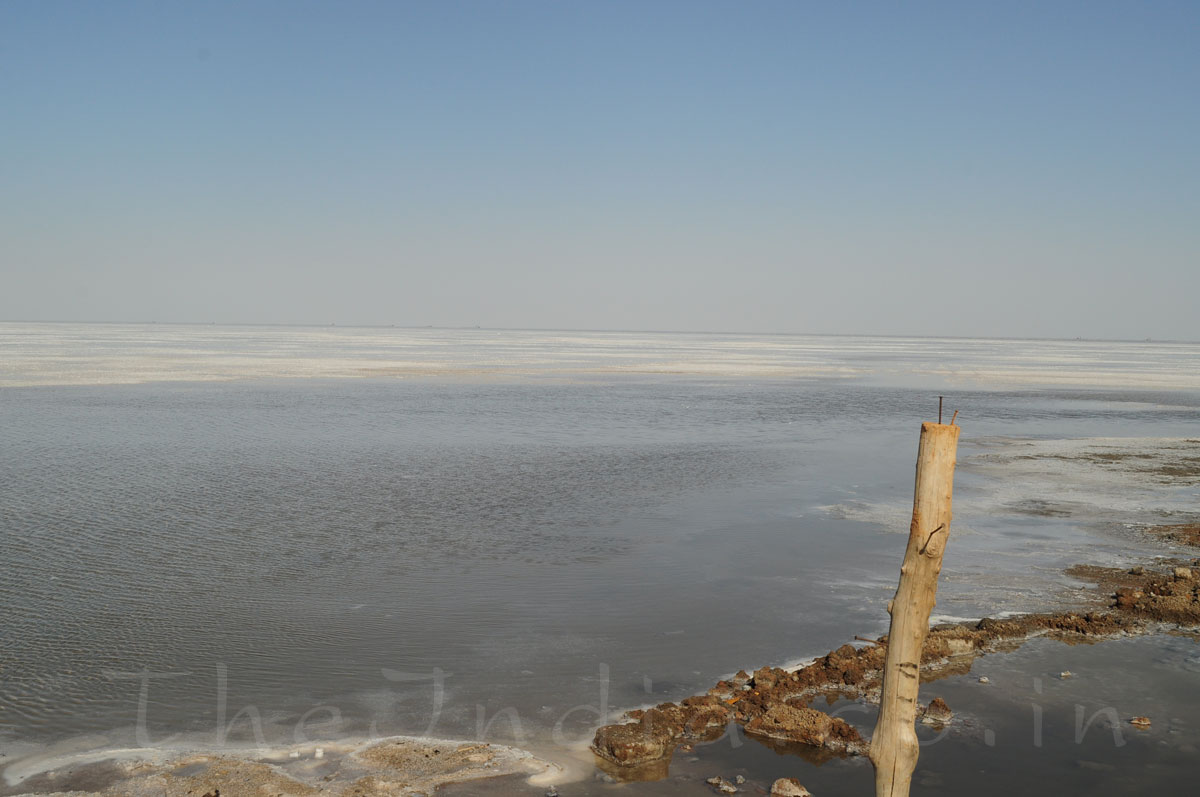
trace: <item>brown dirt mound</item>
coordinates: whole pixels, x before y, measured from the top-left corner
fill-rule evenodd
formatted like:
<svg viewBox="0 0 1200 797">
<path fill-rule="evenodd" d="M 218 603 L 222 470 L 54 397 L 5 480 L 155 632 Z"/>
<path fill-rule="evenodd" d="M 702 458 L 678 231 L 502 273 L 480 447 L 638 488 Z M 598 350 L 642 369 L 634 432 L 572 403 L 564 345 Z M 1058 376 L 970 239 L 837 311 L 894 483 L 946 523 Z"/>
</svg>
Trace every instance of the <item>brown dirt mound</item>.
<svg viewBox="0 0 1200 797">
<path fill-rule="evenodd" d="M 818 710 L 788 703 L 774 703 L 764 712 L 745 724 L 745 730 L 749 734 L 825 748 L 835 752 L 866 753 L 866 745 L 859 732 L 843 721 Z"/>
<path fill-rule="evenodd" d="M 597 732 L 593 741 L 593 750 L 604 758 L 622 766 L 640 766 L 671 755 L 679 742 L 686 740 L 710 740 L 721 735 L 733 715 L 731 707 L 717 698 L 706 695 L 687 698 L 679 703 L 664 703 L 648 710 L 631 712 L 628 716 L 636 720 L 632 723 L 603 726 Z"/>
<path fill-rule="evenodd" d="M 1200 547 L 1200 523 L 1181 524 L 1151 526 L 1146 529 L 1147 533 L 1157 536 L 1169 541 Z"/>
<path fill-rule="evenodd" d="M 1128 614 L 1153 621 L 1188 626 L 1200 625 L 1200 582 L 1193 571 L 1181 567 L 1171 576 L 1153 581 L 1143 588 L 1133 587 L 1124 587 L 1117 590 L 1114 605 Z"/>
</svg>

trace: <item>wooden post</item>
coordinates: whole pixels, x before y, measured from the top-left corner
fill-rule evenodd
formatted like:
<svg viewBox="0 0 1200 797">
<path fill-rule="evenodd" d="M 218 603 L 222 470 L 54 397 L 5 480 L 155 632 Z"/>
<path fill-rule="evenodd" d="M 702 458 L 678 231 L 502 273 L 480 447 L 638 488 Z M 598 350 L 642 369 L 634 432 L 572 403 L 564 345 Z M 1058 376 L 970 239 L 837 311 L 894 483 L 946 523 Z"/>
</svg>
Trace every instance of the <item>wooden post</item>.
<svg viewBox="0 0 1200 797">
<path fill-rule="evenodd" d="M 913 512 L 909 538 L 895 598 L 887 605 L 891 619 L 878 720 L 870 744 L 869 757 L 876 769 L 876 797 L 907 797 L 919 750 L 915 729 L 920 660 L 936 595 L 937 581 L 950 528 L 953 478 L 959 429 L 956 424 L 922 423 L 916 472 Z"/>
</svg>

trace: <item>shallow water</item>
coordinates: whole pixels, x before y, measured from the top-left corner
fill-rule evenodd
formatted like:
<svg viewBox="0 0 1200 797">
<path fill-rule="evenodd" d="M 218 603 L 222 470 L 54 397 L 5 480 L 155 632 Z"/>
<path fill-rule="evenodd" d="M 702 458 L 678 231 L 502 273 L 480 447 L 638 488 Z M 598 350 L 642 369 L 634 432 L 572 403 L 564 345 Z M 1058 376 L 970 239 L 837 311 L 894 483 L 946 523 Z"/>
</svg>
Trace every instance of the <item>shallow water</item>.
<svg viewBox="0 0 1200 797">
<path fill-rule="evenodd" d="M 1015 653 L 990 655 L 976 661 L 970 673 L 922 685 L 921 701 L 942 697 L 956 714 L 948 727 L 917 726 L 921 748 L 913 779 L 914 795 L 996 795 L 1029 794 L 1126 796 L 1162 793 L 1194 794 L 1197 752 L 1200 748 L 1200 691 L 1194 687 L 1200 667 L 1200 643 L 1189 637 L 1159 636 L 1112 640 L 1091 645 L 1072 646 L 1046 639 L 1034 640 Z M 667 778 L 649 783 L 611 784 L 599 780 L 603 773 L 559 789 L 576 797 L 630 794 L 647 797 L 711 793 L 703 782 L 709 777 L 745 778 L 742 794 L 766 794 L 776 778 L 794 777 L 819 797 L 846 797 L 874 793 L 874 771 L 865 757 L 816 759 L 811 752 L 780 749 L 731 729 L 723 739 L 674 755 Z M 519 777 L 447 787 L 445 795 L 542 795 L 546 789 L 527 786 Z M 828 709 L 868 734 L 876 719 L 876 707 L 843 700 Z M 1128 723 L 1133 716 L 1148 716 L 1152 725 L 1143 731 Z M 978 683 L 981 675 L 989 677 L 990 684 Z"/>
<path fill-rule="evenodd" d="M 416 733 L 567 746 L 584 741 L 603 713 L 693 693 L 734 670 L 821 654 L 856 633 L 880 633 L 905 539 L 919 423 L 936 417 L 938 393 L 963 424 L 954 526 L 936 613 L 964 618 L 1047 606 L 1078 588 L 1060 570 L 1075 561 L 1121 562 L 1138 554 L 1125 524 L 1171 520 L 1194 512 L 1198 478 L 1163 472 L 1162 463 L 1200 456 L 1200 345 L 593 333 L 0 324 L 2 441 L 0 448 L 0 542 L 3 546 L 0 729 L 8 753 L 19 756 L 44 745 L 117 744 L 178 734 L 197 742 L 364 734 Z"/>
</svg>

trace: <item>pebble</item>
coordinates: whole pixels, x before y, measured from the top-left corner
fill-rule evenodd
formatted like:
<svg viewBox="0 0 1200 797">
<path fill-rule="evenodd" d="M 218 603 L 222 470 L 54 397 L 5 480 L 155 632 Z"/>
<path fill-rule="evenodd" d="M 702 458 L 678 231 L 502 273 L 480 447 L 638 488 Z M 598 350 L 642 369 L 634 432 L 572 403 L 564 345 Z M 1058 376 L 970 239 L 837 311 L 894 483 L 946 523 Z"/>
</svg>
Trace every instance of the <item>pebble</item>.
<svg viewBox="0 0 1200 797">
<path fill-rule="evenodd" d="M 1071 671 L 1067 670 L 1060 673 L 1060 679 L 1066 679 L 1070 678 L 1074 675 Z"/>
<path fill-rule="evenodd" d="M 289 753 L 289 758 L 293 759 L 297 759 L 300 757 L 300 753 L 297 751 L 293 751 Z"/>
<path fill-rule="evenodd" d="M 705 781 L 718 792 L 728 794 L 736 793 L 738 791 L 737 787 L 730 783 L 720 776 L 712 776 Z"/>
<path fill-rule="evenodd" d="M 770 794 L 774 797 L 812 797 L 810 792 L 794 778 L 780 778 L 773 783 Z"/>
<path fill-rule="evenodd" d="M 921 714 L 921 722 L 925 724 L 941 726 L 950 722 L 954 714 L 942 698 L 934 698 Z"/>
<path fill-rule="evenodd" d="M 1186 567 L 1174 567 L 1174 577 L 1179 580 L 1189 580 L 1193 577 L 1193 573 L 1191 569 Z"/>
<path fill-rule="evenodd" d="M 986 676 L 982 676 L 977 680 L 981 684 L 988 684 L 990 683 L 990 679 Z"/>
<path fill-rule="evenodd" d="M 746 781 L 746 779 L 742 774 L 737 774 L 734 779 L 735 784 L 740 785 L 744 784 Z"/>
<path fill-rule="evenodd" d="M 314 752 L 314 758 L 318 759 L 322 759 L 324 756 L 324 752 L 323 748 L 316 748 Z"/>
<path fill-rule="evenodd" d="M 1148 717 L 1142 716 L 1136 716 L 1131 718 L 1129 722 L 1136 727 L 1143 728 L 1147 728 L 1151 726 L 1151 721 Z"/>
<path fill-rule="evenodd" d="M 559 797 L 559 793 L 553 785 L 545 793 L 545 797 Z"/>
</svg>

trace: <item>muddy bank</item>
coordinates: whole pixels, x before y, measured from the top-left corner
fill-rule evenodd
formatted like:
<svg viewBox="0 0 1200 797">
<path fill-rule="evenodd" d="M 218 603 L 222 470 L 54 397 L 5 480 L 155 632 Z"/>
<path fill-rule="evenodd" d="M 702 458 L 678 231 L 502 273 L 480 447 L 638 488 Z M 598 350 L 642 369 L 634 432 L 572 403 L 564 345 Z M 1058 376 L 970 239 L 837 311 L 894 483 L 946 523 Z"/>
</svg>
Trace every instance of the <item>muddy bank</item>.
<svg viewBox="0 0 1200 797">
<path fill-rule="evenodd" d="M 553 777 L 558 768 L 524 751 L 499 745 L 395 737 L 356 744 L 341 742 L 253 751 L 217 753 L 142 750 L 108 751 L 104 760 L 82 756 L 54 759 L 5 771 L 5 783 L 0 794 L 99 795 L 107 797 L 213 797 L 258 794 L 291 797 L 320 794 L 365 797 L 373 795 L 425 795 L 446 784 L 516 775 Z"/>
<path fill-rule="evenodd" d="M 1194 547 L 1200 547 L 1200 523 L 1188 523 L 1184 524 L 1158 525 L 1147 528 L 1146 532 L 1151 535 L 1167 541 Z"/>
<path fill-rule="evenodd" d="M 798 670 L 766 667 L 719 682 L 702 695 L 627 713 L 628 722 L 600 727 L 594 736 L 593 749 L 604 768 L 636 778 L 665 769 L 676 747 L 720 736 L 727 722 L 736 722 L 747 734 L 764 739 L 808 746 L 835 755 L 864 755 L 868 743 L 854 727 L 812 706 L 819 697 L 831 704 L 844 697 L 877 701 L 887 646 L 887 635 L 874 639 L 856 638 L 865 645 L 846 644 Z M 1097 608 L 1022 615 L 1000 619 L 986 618 L 972 624 L 944 624 L 931 629 L 922 653 L 922 682 L 968 672 L 974 659 L 993 651 L 1013 650 L 1027 640 L 1040 636 L 1074 642 L 1141 634 L 1169 626 L 1190 627 L 1200 626 L 1200 560 L 1175 560 L 1152 568 L 1136 567 L 1127 570 L 1089 566 L 1073 567 L 1067 574 L 1096 584 L 1094 598 Z"/>
</svg>

